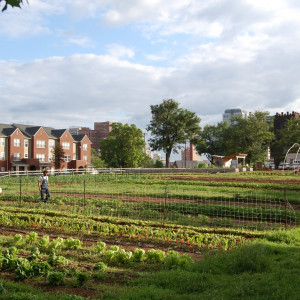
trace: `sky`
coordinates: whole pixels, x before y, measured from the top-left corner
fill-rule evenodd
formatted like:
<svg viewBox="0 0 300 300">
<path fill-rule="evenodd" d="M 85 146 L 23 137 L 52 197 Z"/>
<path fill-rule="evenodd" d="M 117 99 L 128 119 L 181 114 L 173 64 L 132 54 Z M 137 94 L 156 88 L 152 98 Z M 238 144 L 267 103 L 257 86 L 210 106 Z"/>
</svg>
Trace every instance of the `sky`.
<svg viewBox="0 0 300 300">
<path fill-rule="evenodd" d="M 201 126 L 220 122 L 225 109 L 238 108 L 249 111 L 263 110 L 271 113 L 300 111 L 300 1 L 296 0 L 96 0 L 29 0 L 24 2 L 22 9 L 10 7 L 0 15 L 0 123 L 20 123 L 65 128 L 72 126 L 86 126 L 93 128 L 94 122 L 110 121 L 135 124 L 144 131 L 151 118 L 150 105 L 160 104 L 165 99 L 174 99 L 184 108 L 196 113 L 201 119 Z"/>
</svg>

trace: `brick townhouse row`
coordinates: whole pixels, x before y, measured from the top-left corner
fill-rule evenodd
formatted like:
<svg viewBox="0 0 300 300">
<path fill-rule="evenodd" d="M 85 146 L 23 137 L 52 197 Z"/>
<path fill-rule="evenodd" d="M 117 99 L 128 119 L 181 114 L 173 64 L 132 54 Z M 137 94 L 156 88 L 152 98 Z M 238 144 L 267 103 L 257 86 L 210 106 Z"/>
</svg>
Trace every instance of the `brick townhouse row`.
<svg viewBox="0 0 300 300">
<path fill-rule="evenodd" d="M 60 144 L 64 150 L 64 160 L 61 166 L 62 169 L 77 169 L 89 167 L 91 163 L 91 142 L 87 136 L 83 134 L 72 135 L 67 129 L 56 129 L 48 127 L 17 124 L 8 125 L 6 124 L 0 124 L 0 171 L 19 171 L 40 170 L 46 167 L 50 169 L 54 169 L 55 165 L 53 161 L 53 150 L 56 143 Z"/>
</svg>

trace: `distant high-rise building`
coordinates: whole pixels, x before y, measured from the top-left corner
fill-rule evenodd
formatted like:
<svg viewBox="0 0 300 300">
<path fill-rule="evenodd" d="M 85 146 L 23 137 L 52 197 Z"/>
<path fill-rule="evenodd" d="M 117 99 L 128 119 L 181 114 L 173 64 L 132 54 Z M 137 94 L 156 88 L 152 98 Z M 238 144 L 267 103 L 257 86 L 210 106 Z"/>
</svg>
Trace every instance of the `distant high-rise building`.
<svg viewBox="0 0 300 300">
<path fill-rule="evenodd" d="M 227 122 L 231 125 L 234 123 L 231 120 L 231 118 L 234 116 L 238 116 L 247 119 L 248 115 L 247 111 L 243 110 L 239 108 L 235 108 L 237 109 L 226 109 L 224 113 L 223 114 L 223 122 Z"/>
<path fill-rule="evenodd" d="M 98 151 L 99 149 L 99 144 L 100 140 L 101 140 L 108 137 L 109 132 L 112 130 L 111 126 L 113 122 L 107 121 L 105 122 L 94 122 L 94 129 L 90 129 L 89 127 L 79 127 L 73 126 L 69 128 L 69 131 L 73 133 L 74 134 L 83 134 L 87 135 L 92 143 L 92 148 Z"/>
</svg>

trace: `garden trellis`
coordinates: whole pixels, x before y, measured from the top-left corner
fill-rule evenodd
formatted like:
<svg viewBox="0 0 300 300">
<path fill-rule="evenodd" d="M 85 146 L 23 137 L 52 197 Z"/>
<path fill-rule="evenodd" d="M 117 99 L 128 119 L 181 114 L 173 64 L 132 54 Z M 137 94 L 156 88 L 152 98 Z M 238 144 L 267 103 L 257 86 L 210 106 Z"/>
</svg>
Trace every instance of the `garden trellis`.
<svg viewBox="0 0 300 300">
<path fill-rule="evenodd" d="M 27 207 L 37 206 L 42 208 L 46 205 L 47 209 L 64 210 L 74 213 L 83 213 L 87 215 L 119 217 L 140 220 L 152 220 L 183 225 L 200 226 L 211 226 L 238 227 L 256 229 L 274 228 L 292 226 L 296 225 L 296 213 L 289 201 L 292 196 L 291 191 L 285 188 L 277 189 L 276 193 L 271 193 L 264 189 L 259 189 L 254 185 L 249 184 L 242 188 L 237 188 L 234 183 L 207 182 L 170 179 L 166 174 L 147 174 L 135 173 L 130 170 L 110 170 L 96 174 L 80 174 L 70 173 L 50 176 L 50 182 L 51 200 L 48 204 L 40 203 L 37 182 L 38 174 L 25 174 L 29 176 L 18 176 L 21 174 L 10 174 L 10 177 L 0 177 L 0 186 L 3 191 L 0 197 L 1 201 L 7 205 Z"/>
</svg>

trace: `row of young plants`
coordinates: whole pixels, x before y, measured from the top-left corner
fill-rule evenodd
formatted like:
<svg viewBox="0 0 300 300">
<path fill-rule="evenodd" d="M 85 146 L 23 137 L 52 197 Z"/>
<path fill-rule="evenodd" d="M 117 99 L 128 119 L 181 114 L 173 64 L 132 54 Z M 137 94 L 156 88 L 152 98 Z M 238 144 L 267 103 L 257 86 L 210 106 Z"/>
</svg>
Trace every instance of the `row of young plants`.
<svg viewBox="0 0 300 300">
<path fill-rule="evenodd" d="M 64 277 L 69 266 L 73 266 L 79 254 L 75 254 L 82 249 L 82 242 L 78 239 L 70 237 L 66 239 L 59 237 L 50 241 L 49 235 L 45 235 L 39 238 L 37 232 L 31 232 L 24 237 L 17 233 L 10 242 L 10 246 L 5 249 L 0 251 L 0 270 L 3 272 L 14 273 L 15 279 L 22 280 L 30 278 L 46 278 L 50 285 L 62 285 Z M 107 248 L 106 242 L 98 241 L 94 246 L 90 246 L 90 250 L 94 255 L 94 261 L 96 260 L 92 267 L 95 277 L 102 277 L 109 267 L 116 266 L 127 266 L 134 265 L 136 269 L 141 264 L 154 264 L 159 267 L 167 269 L 173 269 L 177 268 L 184 269 L 190 267 L 193 262 L 191 258 L 188 254 L 180 254 L 173 250 L 166 252 L 162 250 L 151 249 L 147 251 L 138 247 L 132 251 L 127 251 L 119 246 L 114 245 Z M 79 270 L 75 272 L 78 286 L 84 286 L 91 275 L 91 272 L 83 272 Z M 67 253 L 66 250 L 72 250 L 71 262 L 64 256 L 59 254 Z M 91 261 L 85 268 L 90 270 Z"/>
<path fill-rule="evenodd" d="M 243 219 L 254 222 L 262 222 L 266 221 L 270 222 L 289 223 L 297 223 L 298 214 L 288 206 L 286 208 L 282 202 L 280 208 L 276 208 L 268 206 L 268 202 L 264 205 L 247 205 L 243 206 L 243 202 L 235 205 L 227 201 L 220 197 L 218 202 L 221 204 L 213 204 L 213 202 L 203 201 L 202 203 L 178 202 L 173 202 L 172 199 L 161 199 L 161 203 L 153 202 L 147 202 L 143 201 L 139 202 L 122 202 L 121 200 L 87 199 L 80 197 L 58 195 L 51 197 L 51 203 L 68 205 L 89 207 L 92 214 L 100 214 L 120 216 L 132 216 L 136 215 L 144 219 L 162 219 L 166 218 L 166 214 L 173 219 L 179 218 L 183 215 L 203 215 L 213 217 L 223 217 L 228 218 Z M 23 194 L 21 198 L 21 202 L 35 202 L 39 201 L 37 195 Z M 9 201 L 13 201 L 20 204 L 20 196 L 15 194 L 7 194 L 0 198 Z"/>
<path fill-rule="evenodd" d="M 34 212 L 11 210 L 1 208 L 0 224 L 5 227 L 24 228 L 31 228 L 53 232 L 61 232 L 69 234 L 74 234 L 89 235 L 117 240 L 133 240 L 145 243 L 149 242 L 154 243 L 168 245 L 177 248 L 193 249 L 194 252 L 198 249 L 223 249 L 227 250 L 233 248 L 238 247 L 244 243 L 248 237 L 230 234 L 230 231 L 225 231 L 221 234 L 201 232 L 198 228 L 190 228 L 183 226 L 165 226 L 158 223 L 154 224 L 143 222 L 134 224 L 131 220 L 115 222 L 115 220 L 106 221 L 102 221 L 97 218 L 87 218 L 87 216 L 69 215 L 51 216 L 46 214 L 46 212 Z M 51 211 L 49 214 L 53 214 Z"/>
</svg>

